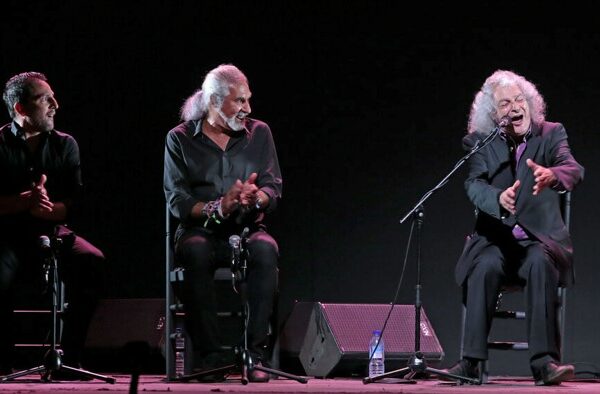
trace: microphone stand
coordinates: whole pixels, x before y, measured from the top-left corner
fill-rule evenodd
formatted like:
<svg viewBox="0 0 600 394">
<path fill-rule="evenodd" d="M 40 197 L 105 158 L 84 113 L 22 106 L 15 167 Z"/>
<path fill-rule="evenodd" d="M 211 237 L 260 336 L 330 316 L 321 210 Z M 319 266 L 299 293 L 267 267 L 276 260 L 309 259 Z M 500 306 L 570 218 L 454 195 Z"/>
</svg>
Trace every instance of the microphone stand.
<svg viewBox="0 0 600 394">
<path fill-rule="evenodd" d="M 63 370 L 69 371 L 79 376 L 94 378 L 113 384 L 117 381 L 115 378 L 95 373 L 82 369 L 69 366 L 62 362 L 63 353 L 62 349 L 57 349 L 57 322 L 59 295 L 59 286 L 57 253 L 54 249 L 58 247 L 63 241 L 60 237 L 52 238 L 52 245 L 46 253 L 48 254 L 45 260 L 44 267 L 45 280 L 49 280 L 47 284 L 52 294 L 52 316 L 51 343 L 50 348 L 45 354 L 43 364 L 39 366 L 0 377 L 0 383 L 13 380 L 19 377 L 35 373 L 43 373 L 41 380 L 49 383 L 52 379 L 52 372 Z M 51 278 L 47 277 L 50 272 Z"/>
<path fill-rule="evenodd" d="M 385 373 L 372 377 L 366 377 L 362 379 L 364 384 L 372 383 L 381 379 L 398 375 L 403 376 L 409 373 L 411 378 L 417 374 L 425 372 L 458 380 L 462 383 L 481 384 L 480 380 L 450 373 L 427 366 L 427 363 L 420 348 L 420 329 L 422 304 L 421 299 L 421 232 L 424 216 L 424 212 L 423 203 L 435 192 L 443 187 L 454 173 L 473 155 L 489 144 L 498 134 L 502 126 L 501 124 L 493 129 L 491 133 L 482 141 L 478 140 L 468 153 L 459 160 L 448 174 L 434 187 L 423 195 L 415 205 L 400 221 L 402 225 L 411 215 L 416 224 L 417 256 L 417 273 L 415 289 L 415 298 L 414 309 L 415 307 L 414 353 L 410 358 L 406 367 Z"/>
</svg>

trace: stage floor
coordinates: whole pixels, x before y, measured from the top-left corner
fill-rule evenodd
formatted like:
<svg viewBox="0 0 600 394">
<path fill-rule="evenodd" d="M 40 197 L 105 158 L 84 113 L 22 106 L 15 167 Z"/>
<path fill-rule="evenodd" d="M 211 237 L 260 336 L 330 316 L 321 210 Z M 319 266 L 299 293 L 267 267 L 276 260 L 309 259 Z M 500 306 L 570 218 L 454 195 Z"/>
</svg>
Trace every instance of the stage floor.
<svg viewBox="0 0 600 394">
<path fill-rule="evenodd" d="M 292 380 L 282 379 L 272 380 L 268 383 L 251 383 L 242 386 L 239 376 L 230 376 L 226 382 L 217 384 L 183 383 L 164 382 L 164 376 L 154 375 L 141 375 L 137 391 L 149 393 L 212 393 L 216 392 L 239 393 L 247 392 L 262 393 L 375 393 L 379 392 L 431 394 L 442 393 L 467 393 L 471 394 L 488 393 L 548 393 L 552 392 L 573 393 L 600 393 L 600 379 L 578 379 L 552 387 L 535 387 L 531 378 L 493 377 L 490 384 L 483 385 L 458 385 L 433 379 L 419 379 L 412 384 L 398 383 L 398 379 L 387 379 L 387 381 L 364 384 L 357 378 L 310 379 L 306 385 Z M 32 392 L 96 394 L 101 393 L 130 393 L 130 376 L 119 374 L 111 374 L 118 381 L 114 384 L 108 384 L 101 381 L 77 382 L 55 382 L 45 383 L 35 380 L 32 376 L 20 378 L 16 381 L 0 383 L 0 393 L 27 393 Z"/>
</svg>

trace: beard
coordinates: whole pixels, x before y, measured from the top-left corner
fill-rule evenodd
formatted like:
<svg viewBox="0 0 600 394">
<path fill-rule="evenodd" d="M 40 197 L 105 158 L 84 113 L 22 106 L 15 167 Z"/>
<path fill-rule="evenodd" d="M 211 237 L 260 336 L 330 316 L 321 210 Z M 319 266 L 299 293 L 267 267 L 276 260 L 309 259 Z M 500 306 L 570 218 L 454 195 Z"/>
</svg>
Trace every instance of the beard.
<svg viewBox="0 0 600 394">
<path fill-rule="evenodd" d="M 218 114 L 229 128 L 235 131 L 240 131 L 244 129 L 245 129 L 245 118 L 247 114 L 240 112 L 234 116 L 228 117 L 223 113 L 221 109 L 218 109 Z M 241 120 L 237 116 L 241 114 L 244 114 L 244 116 Z"/>
<path fill-rule="evenodd" d="M 49 117 L 43 116 L 45 117 L 39 117 L 32 119 L 32 127 L 37 130 L 41 132 L 48 132 L 53 130 L 54 128 L 54 119 Z"/>
</svg>

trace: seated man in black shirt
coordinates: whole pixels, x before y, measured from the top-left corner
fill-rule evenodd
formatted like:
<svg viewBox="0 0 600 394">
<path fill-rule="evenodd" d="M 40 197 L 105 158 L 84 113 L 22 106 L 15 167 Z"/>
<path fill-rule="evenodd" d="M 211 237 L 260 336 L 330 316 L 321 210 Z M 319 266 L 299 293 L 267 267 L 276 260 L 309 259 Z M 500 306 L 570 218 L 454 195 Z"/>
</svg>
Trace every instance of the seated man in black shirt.
<svg viewBox="0 0 600 394">
<path fill-rule="evenodd" d="M 0 375 L 10 374 L 14 358 L 12 297 L 18 275 L 30 281 L 39 280 L 43 275 L 40 254 L 40 237 L 45 236 L 54 239 L 59 236 L 62 242 L 58 247 L 58 260 L 59 275 L 64 283 L 69 305 L 64 316 L 64 325 L 61 346 L 64 353 L 63 364 L 77 367 L 81 359 L 87 331 L 102 287 L 101 276 L 104 258 L 102 252 L 82 238 L 74 234 L 65 224 L 72 214 L 73 205 L 82 185 L 81 180 L 79 148 L 73 136 L 54 130 L 54 117 L 59 106 L 53 92 L 44 75 L 36 72 L 26 72 L 14 76 L 6 84 L 3 94 L 12 122 L 0 128 Z"/>
<path fill-rule="evenodd" d="M 251 94 L 245 75 L 233 65 L 221 65 L 208 73 L 200 90 L 188 99 L 182 109 L 183 122 L 168 133 L 166 140 L 164 171 L 164 191 L 171 212 L 181 223 L 175 235 L 175 247 L 176 263 L 186 268 L 182 296 L 186 312 L 186 328 L 191 338 L 194 352 L 194 369 L 199 370 L 220 366 L 227 359 L 220 351 L 219 331 L 216 314 L 213 274 L 218 265 L 228 263 L 231 254 L 227 238 L 249 229 L 247 248 L 249 252 L 247 277 L 249 306 L 248 345 L 250 353 L 256 364 L 265 358 L 264 349 L 277 281 L 278 247 L 275 241 L 266 231 L 262 221 L 265 214 L 273 210 L 281 196 L 282 182 L 276 151 L 270 129 L 264 122 L 247 117 L 251 111 L 249 101 Z M 268 381 L 269 375 L 253 368 L 248 377 L 250 381 Z M 224 376 L 213 376 L 217 381 Z"/>
</svg>

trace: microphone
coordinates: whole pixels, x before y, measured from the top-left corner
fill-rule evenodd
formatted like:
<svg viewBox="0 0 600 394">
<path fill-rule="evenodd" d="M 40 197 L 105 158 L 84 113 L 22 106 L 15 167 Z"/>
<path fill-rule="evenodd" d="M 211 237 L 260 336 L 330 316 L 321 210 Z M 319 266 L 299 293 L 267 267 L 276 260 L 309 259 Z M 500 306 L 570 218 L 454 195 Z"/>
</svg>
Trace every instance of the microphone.
<svg viewBox="0 0 600 394">
<path fill-rule="evenodd" d="M 43 236 L 40 236 L 39 241 L 40 246 L 42 249 L 46 249 L 51 247 L 51 242 L 49 237 L 45 235 L 41 235 Z"/>
<path fill-rule="evenodd" d="M 497 125 L 487 137 L 482 141 L 484 144 L 493 139 L 502 131 L 500 130 L 511 124 L 512 124 L 512 120 L 510 116 L 506 115 L 507 116 L 504 116 L 499 120 Z"/>
<path fill-rule="evenodd" d="M 41 250 L 44 257 L 48 257 L 52 251 L 51 241 L 49 237 L 45 235 L 43 235 L 39 237 L 39 246 Z"/>
<path fill-rule="evenodd" d="M 229 238 L 229 244 L 232 249 L 232 257 L 231 270 L 232 272 L 236 272 L 239 266 L 240 262 L 240 256 L 241 252 L 240 248 L 241 244 L 241 237 L 237 235 L 231 235 Z"/>
<path fill-rule="evenodd" d="M 482 139 L 476 137 L 475 136 L 476 140 L 469 142 L 467 138 L 463 139 L 463 146 L 470 151 L 465 158 L 468 159 L 476 152 L 483 148 L 488 144 L 500 133 L 501 129 L 507 126 L 513 122 L 510 116 L 506 115 L 501 118 L 497 123 L 497 126 L 491 130 L 489 134 Z"/>
<path fill-rule="evenodd" d="M 246 250 L 248 238 L 250 231 L 248 227 L 244 227 L 244 228 L 241 234 L 240 233 L 241 245 L 240 250 L 241 252 L 245 252 Z"/>
<path fill-rule="evenodd" d="M 49 283 L 49 279 L 50 263 L 49 261 L 52 255 L 51 241 L 49 237 L 45 235 L 40 236 L 38 241 L 41 252 L 41 255 L 44 260 L 43 266 L 42 267 L 44 276 L 44 280 L 47 285 Z"/>
<path fill-rule="evenodd" d="M 231 235 L 229 239 L 229 244 L 234 252 L 239 254 L 241 241 L 241 237 L 237 235 Z"/>
<path fill-rule="evenodd" d="M 240 236 L 241 240 L 244 241 L 245 241 L 250 231 L 248 227 L 245 227 L 242 232 Z"/>
<path fill-rule="evenodd" d="M 512 120 L 510 116 L 506 115 L 507 116 L 502 117 L 498 123 L 498 127 L 501 128 L 505 127 L 512 123 Z"/>
</svg>

